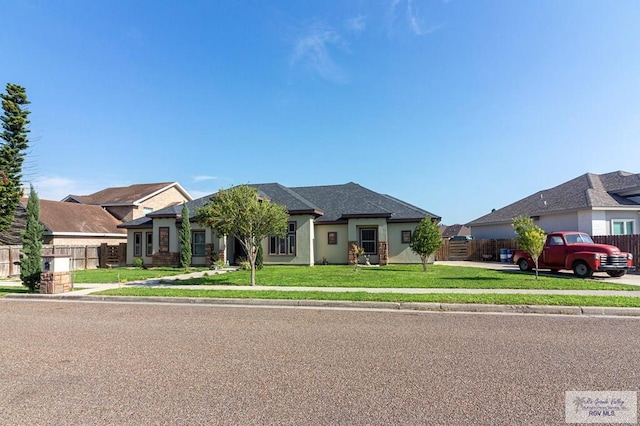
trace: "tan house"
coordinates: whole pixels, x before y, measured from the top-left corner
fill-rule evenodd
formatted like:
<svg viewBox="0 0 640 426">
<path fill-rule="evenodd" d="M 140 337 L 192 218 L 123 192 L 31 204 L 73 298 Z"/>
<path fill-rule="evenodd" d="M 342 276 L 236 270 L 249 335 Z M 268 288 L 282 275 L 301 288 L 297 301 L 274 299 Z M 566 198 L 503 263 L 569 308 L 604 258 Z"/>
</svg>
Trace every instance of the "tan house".
<svg viewBox="0 0 640 426">
<path fill-rule="evenodd" d="M 105 189 L 89 195 L 70 195 L 61 200 L 67 202 L 98 206 L 102 207 L 117 219 L 123 222 L 134 220 L 160 209 L 185 202 L 192 201 L 190 194 L 176 182 L 166 182 L 162 183 L 136 184 L 125 187 L 114 187 Z"/>
<path fill-rule="evenodd" d="M 420 263 L 419 257 L 409 249 L 409 244 L 412 232 L 420 221 L 428 215 L 438 222 L 440 217 L 391 196 L 377 193 L 354 183 L 339 185 L 300 187 L 288 187 L 275 183 L 253 185 L 258 191 L 261 197 L 285 206 L 290 214 L 286 238 L 269 237 L 263 241 L 264 264 L 313 265 L 317 263 L 349 264 L 349 247 L 353 242 L 363 247 L 372 264 L 405 263 Z M 146 265 L 177 265 L 180 251 L 178 233 L 183 220 L 181 216 L 182 206 L 177 205 L 152 212 L 143 217 L 118 225 L 127 231 L 127 263 L 131 264 L 135 258 L 142 258 Z M 196 209 L 205 205 L 214 194 L 186 203 L 189 209 L 192 234 L 193 265 L 209 266 L 214 258 L 234 263 L 244 255 L 240 244 L 231 236 L 218 235 L 215 231 L 198 225 L 194 220 Z"/>
</svg>

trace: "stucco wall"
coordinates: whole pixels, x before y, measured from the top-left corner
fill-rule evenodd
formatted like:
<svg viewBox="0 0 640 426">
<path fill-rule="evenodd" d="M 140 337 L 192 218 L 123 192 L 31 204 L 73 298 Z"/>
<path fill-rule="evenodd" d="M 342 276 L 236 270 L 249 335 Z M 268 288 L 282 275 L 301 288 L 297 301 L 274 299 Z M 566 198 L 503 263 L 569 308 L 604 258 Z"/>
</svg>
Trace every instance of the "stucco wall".
<svg viewBox="0 0 640 426">
<path fill-rule="evenodd" d="M 315 226 L 315 231 L 316 263 L 321 263 L 324 257 L 329 264 L 348 264 L 348 225 L 320 225 Z M 337 236 L 337 244 L 328 244 L 328 232 L 336 232 Z"/>
<path fill-rule="evenodd" d="M 613 235 L 613 228 L 612 221 L 619 220 L 632 220 L 633 224 L 634 234 L 640 234 L 639 224 L 640 216 L 639 212 L 627 211 L 618 211 L 610 210 L 606 212 L 606 217 L 607 235 Z"/>
<path fill-rule="evenodd" d="M 128 236 L 124 235 L 120 238 L 112 237 L 114 238 L 106 237 L 87 238 L 85 237 L 54 237 L 51 239 L 47 239 L 47 244 L 58 245 L 66 245 L 89 246 L 98 246 L 104 243 L 111 245 L 116 245 L 127 242 L 127 237 Z"/>
<path fill-rule="evenodd" d="M 296 255 L 269 255 L 269 237 L 262 242 L 263 250 L 263 258 L 264 264 L 278 264 L 301 265 L 313 265 L 315 260 L 314 239 L 314 227 L 313 216 L 309 215 L 297 215 L 289 217 L 289 221 L 296 221 Z"/>
<path fill-rule="evenodd" d="M 421 263 L 420 257 L 413 252 L 409 247 L 409 243 L 402 243 L 402 231 L 411 231 L 412 234 L 418 224 L 419 223 L 392 223 L 388 225 L 388 237 L 389 263 L 394 264 L 408 264 Z"/>
</svg>

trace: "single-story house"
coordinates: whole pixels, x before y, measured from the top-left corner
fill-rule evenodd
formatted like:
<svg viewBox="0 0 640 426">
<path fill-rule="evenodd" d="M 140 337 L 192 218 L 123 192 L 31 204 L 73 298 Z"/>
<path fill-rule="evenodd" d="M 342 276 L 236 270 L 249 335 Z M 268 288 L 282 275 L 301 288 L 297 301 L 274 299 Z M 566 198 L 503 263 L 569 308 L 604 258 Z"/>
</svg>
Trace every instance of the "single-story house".
<svg viewBox="0 0 640 426">
<path fill-rule="evenodd" d="M 113 245 L 126 242 L 126 231 L 117 227 L 121 222 L 99 206 L 85 205 L 48 200 L 39 200 L 40 208 L 40 223 L 44 226 L 43 243 L 53 245 L 99 245 L 104 243 Z M 17 207 L 16 213 L 10 229 L 0 235 L 0 245 L 22 245 L 22 235 L 26 222 L 26 211 L 27 199 L 23 198 Z"/>
<path fill-rule="evenodd" d="M 263 242 L 264 264 L 313 265 L 317 263 L 348 264 L 350 244 L 355 243 L 362 247 L 372 264 L 403 263 L 420 263 L 419 257 L 409 249 L 409 244 L 412 232 L 420 221 L 427 216 L 438 222 L 441 218 L 427 211 L 388 195 L 380 194 L 354 183 L 339 185 L 300 187 L 286 187 L 277 183 L 250 185 L 257 189 L 261 197 L 285 206 L 289 214 L 288 231 L 286 238 L 269 237 Z M 145 216 L 119 225 L 119 227 L 127 230 L 127 263 L 131 264 L 135 258 L 142 258 L 145 264 L 160 265 L 177 265 L 180 250 L 178 237 L 182 219 L 182 205 L 176 205 L 149 213 Z M 192 234 L 193 265 L 210 265 L 213 260 L 219 259 L 233 263 L 244 254 L 241 247 L 233 236 L 218 235 L 215 231 L 198 225 L 194 220 L 196 209 L 205 205 L 214 194 L 185 203 L 189 209 Z"/>
<path fill-rule="evenodd" d="M 513 218 L 523 215 L 532 217 L 537 225 L 547 232 L 566 230 L 582 231 L 594 235 L 627 235 L 640 233 L 638 229 L 640 218 L 640 174 L 634 174 L 622 171 L 617 171 L 605 174 L 587 173 L 555 187 L 537 192 L 527 197 L 472 221 L 468 225 L 474 238 L 513 238 L 515 233 L 511 225 Z"/>
<path fill-rule="evenodd" d="M 192 201 L 191 195 L 177 182 L 164 182 L 160 183 L 136 184 L 125 187 L 111 187 L 89 195 L 69 195 L 61 201 L 67 202 L 99 206 L 103 208 L 117 219 L 123 222 L 133 220 L 160 209 L 185 202 Z"/>
</svg>

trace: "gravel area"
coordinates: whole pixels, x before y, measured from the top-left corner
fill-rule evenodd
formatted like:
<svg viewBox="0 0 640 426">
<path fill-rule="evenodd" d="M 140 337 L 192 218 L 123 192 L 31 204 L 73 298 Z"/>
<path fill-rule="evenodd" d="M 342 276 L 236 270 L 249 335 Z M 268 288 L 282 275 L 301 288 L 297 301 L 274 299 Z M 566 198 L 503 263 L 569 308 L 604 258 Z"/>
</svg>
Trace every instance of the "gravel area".
<svg viewBox="0 0 640 426">
<path fill-rule="evenodd" d="M 0 360 L 0 418 L 3 424 L 19 425 L 154 424 L 188 425 L 195 424 L 436 424 L 449 425 L 486 424 L 564 424 L 564 391 L 569 390 L 640 390 L 640 336 L 638 319 L 519 315 L 462 314 L 264 307 L 247 308 L 181 304 L 93 303 L 65 301 L 0 300 L 1 339 Z"/>
</svg>

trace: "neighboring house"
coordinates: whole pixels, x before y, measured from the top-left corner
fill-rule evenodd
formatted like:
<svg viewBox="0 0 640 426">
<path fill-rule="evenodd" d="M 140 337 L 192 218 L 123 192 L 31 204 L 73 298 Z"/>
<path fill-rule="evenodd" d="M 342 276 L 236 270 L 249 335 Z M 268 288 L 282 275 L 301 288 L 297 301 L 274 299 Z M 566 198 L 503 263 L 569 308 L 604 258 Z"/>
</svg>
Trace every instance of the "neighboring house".
<svg viewBox="0 0 640 426">
<path fill-rule="evenodd" d="M 69 195 L 61 201 L 90 205 L 101 206 L 117 219 L 124 222 L 134 220 L 154 211 L 173 205 L 181 204 L 192 200 L 191 195 L 176 182 L 166 182 L 162 183 L 137 184 L 126 187 L 115 187 L 105 189 L 90 195 Z"/>
<path fill-rule="evenodd" d="M 443 239 L 449 239 L 453 237 L 460 236 L 470 236 L 471 232 L 470 228 L 464 225 L 458 224 L 452 225 L 439 225 L 440 232 Z"/>
<path fill-rule="evenodd" d="M 112 244 L 126 243 L 126 231 L 117 227 L 121 222 L 99 206 L 85 205 L 47 200 L 40 200 L 40 222 L 45 228 L 43 235 L 43 244 L 60 245 L 99 245 L 103 243 Z M 22 232 L 25 228 L 27 199 L 22 199 L 17 208 L 16 214 L 10 230 L 0 235 L 0 245 L 22 245 Z"/>
<path fill-rule="evenodd" d="M 514 217 L 525 215 L 533 218 L 536 224 L 547 232 L 566 230 L 582 231 L 594 235 L 619 235 L 640 233 L 638 229 L 640 218 L 640 175 L 620 171 L 600 175 L 588 173 L 552 188 L 538 192 L 514 203 L 483 216 L 467 224 L 474 238 L 513 238 L 515 234 L 511 224 Z"/>
<path fill-rule="evenodd" d="M 325 261 L 334 264 L 349 264 L 349 247 L 352 242 L 364 248 L 372 264 L 403 263 L 420 263 L 420 258 L 410 250 L 409 245 L 412 232 L 420 221 L 428 215 L 438 222 L 440 217 L 391 196 L 377 193 L 354 183 L 339 185 L 300 187 L 288 187 L 275 183 L 253 185 L 261 197 L 285 206 L 290 216 L 285 238 L 270 237 L 263 241 L 264 264 L 311 265 Z M 161 265 L 177 265 L 180 250 L 178 236 L 179 227 L 183 219 L 181 215 L 182 205 L 177 205 L 149 213 L 145 216 L 119 225 L 128 232 L 127 261 L 130 265 L 139 256 L 146 264 Z M 192 232 L 193 265 L 210 265 L 213 258 L 234 262 L 244 255 L 241 246 L 233 237 L 218 235 L 213 231 L 197 224 L 193 219 L 196 209 L 205 205 L 214 194 L 186 203 L 189 209 Z"/>
</svg>

